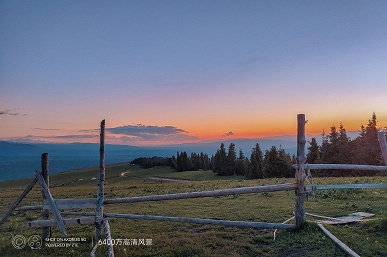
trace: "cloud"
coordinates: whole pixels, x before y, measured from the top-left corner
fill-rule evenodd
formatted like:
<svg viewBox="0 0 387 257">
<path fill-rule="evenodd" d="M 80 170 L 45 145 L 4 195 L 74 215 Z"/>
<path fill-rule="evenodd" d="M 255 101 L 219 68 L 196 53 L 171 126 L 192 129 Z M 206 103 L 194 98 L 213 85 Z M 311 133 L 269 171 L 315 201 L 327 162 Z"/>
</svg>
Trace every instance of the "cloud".
<svg viewBox="0 0 387 257">
<path fill-rule="evenodd" d="M 176 144 L 196 142 L 200 140 L 198 137 L 188 135 L 186 130 L 171 126 L 147 126 L 140 124 L 132 125 L 110 128 L 106 128 L 106 143 L 111 144 L 151 145 L 155 145 Z M 7 138 L 8 141 L 31 143 L 71 143 L 75 142 L 86 143 L 99 143 L 99 129 L 82 129 L 77 131 L 80 134 L 56 135 L 28 135 L 23 137 L 13 138 Z M 61 129 L 39 128 L 35 128 L 35 130 L 49 131 L 50 130 L 59 130 Z"/>
<path fill-rule="evenodd" d="M 57 131 L 61 129 L 51 128 L 33 128 L 34 130 L 49 131 Z"/>
<path fill-rule="evenodd" d="M 89 142 L 91 141 L 98 142 L 98 139 L 99 135 L 77 135 L 72 134 L 68 135 L 48 136 L 43 136 L 29 135 L 21 137 L 13 138 L 7 138 L 8 141 L 18 142 L 33 143 L 62 143 L 83 142 Z"/>
<path fill-rule="evenodd" d="M 195 136 L 190 136 L 182 134 L 177 134 L 176 135 L 172 135 L 150 136 L 137 137 L 129 136 L 124 136 L 126 135 L 116 138 L 107 137 L 109 138 L 107 139 L 113 142 L 122 144 L 143 145 L 157 145 L 174 144 L 189 143 L 196 142 L 201 139 Z"/>
<path fill-rule="evenodd" d="M 100 129 L 80 129 L 82 130 L 78 130 L 78 132 L 83 133 L 98 132 L 100 132 Z"/>
<path fill-rule="evenodd" d="M 108 128 L 107 131 L 114 134 L 121 134 L 133 136 L 138 137 L 148 136 L 153 137 L 151 136 L 170 135 L 177 134 L 186 132 L 185 130 L 181 129 L 171 126 L 161 126 L 163 127 L 155 126 L 147 126 L 140 124 L 136 124 L 138 125 L 131 125 L 123 126 L 112 128 Z"/>
<path fill-rule="evenodd" d="M 22 116 L 27 116 L 27 114 L 23 114 L 16 112 L 14 111 L 16 110 L 9 109 L 5 109 L 7 110 L 2 110 L 0 111 L 0 115 L 6 115 L 17 116 L 21 115 Z"/>
<path fill-rule="evenodd" d="M 111 128 L 105 130 L 113 134 L 121 135 L 120 139 L 122 142 L 134 144 L 141 144 L 146 142 L 151 143 L 180 143 L 190 141 L 197 141 L 199 138 L 195 136 L 191 136 L 187 135 L 185 130 L 172 126 L 155 126 L 147 125 L 138 124 L 134 125 L 130 125 Z"/>
<path fill-rule="evenodd" d="M 229 131 L 229 132 L 224 135 L 226 136 L 233 136 L 235 134 L 231 131 Z"/>
<path fill-rule="evenodd" d="M 60 135 L 58 136 L 47 137 L 45 138 L 61 139 L 86 139 L 99 138 L 99 135 Z"/>
</svg>

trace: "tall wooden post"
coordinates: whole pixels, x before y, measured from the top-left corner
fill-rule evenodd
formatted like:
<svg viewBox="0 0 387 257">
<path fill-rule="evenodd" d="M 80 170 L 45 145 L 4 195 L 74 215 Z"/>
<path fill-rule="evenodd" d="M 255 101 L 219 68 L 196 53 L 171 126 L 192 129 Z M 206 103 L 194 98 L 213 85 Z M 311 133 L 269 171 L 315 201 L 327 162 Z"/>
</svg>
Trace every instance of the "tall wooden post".
<svg viewBox="0 0 387 257">
<path fill-rule="evenodd" d="M 384 160 L 384 164 L 387 165 L 387 147 L 386 132 L 385 130 L 381 130 L 379 131 L 378 132 L 378 138 L 382 154 L 383 160 Z"/>
<path fill-rule="evenodd" d="M 100 143 L 100 155 L 99 176 L 98 191 L 96 207 L 96 217 L 95 224 L 96 230 L 95 239 L 98 240 L 101 236 L 101 232 L 103 220 L 103 205 L 104 197 L 105 175 L 105 154 L 104 150 L 105 138 L 105 120 L 101 121 Z"/>
<path fill-rule="evenodd" d="M 41 156 L 41 164 L 42 172 L 41 170 L 42 176 L 47 186 L 48 188 L 49 186 L 49 168 L 48 153 L 43 153 Z M 51 235 L 51 227 L 42 227 L 42 240 L 46 240 L 45 239 L 50 237 Z M 50 210 L 44 210 L 43 208 L 42 213 L 42 218 L 46 220 L 48 220 L 50 215 Z M 42 189 L 42 193 L 43 203 L 44 205 L 44 201 L 46 198 L 44 193 Z"/>
<path fill-rule="evenodd" d="M 304 165 L 306 161 L 305 148 L 306 139 L 305 138 L 305 125 L 306 123 L 305 118 L 305 114 L 298 114 L 297 117 L 298 128 L 297 137 L 297 160 L 298 168 L 295 175 L 296 183 L 298 184 L 298 188 L 296 189 L 295 214 L 295 219 L 297 228 L 302 228 L 305 224 L 305 220 L 306 218 L 304 202 L 305 202 L 305 188 L 304 183 L 306 176 L 304 168 Z"/>
</svg>

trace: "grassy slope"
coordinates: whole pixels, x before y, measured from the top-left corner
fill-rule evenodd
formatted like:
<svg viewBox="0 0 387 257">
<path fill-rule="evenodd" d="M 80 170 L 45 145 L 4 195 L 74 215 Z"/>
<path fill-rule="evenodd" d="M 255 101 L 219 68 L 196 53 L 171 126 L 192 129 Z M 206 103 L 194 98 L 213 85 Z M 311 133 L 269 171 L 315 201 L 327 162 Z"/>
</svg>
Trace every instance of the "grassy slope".
<svg viewBox="0 0 387 257">
<path fill-rule="evenodd" d="M 201 225 L 154 221 L 146 221 L 119 219 L 110 219 L 113 239 L 152 239 L 152 246 L 114 246 L 116 256 L 347 256 L 321 232 L 313 222 L 309 222 L 307 227 L 301 231 L 278 231 L 276 240 L 273 240 L 273 230 L 242 229 L 205 225 Z M 294 201 L 294 193 L 289 191 L 273 193 L 155 202 L 113 205 L 105 205 L 105 212 L 194 217 L 237 220 L 277 222 L 282 222 L 292 216 Z M 333 233 L 361 256 L 387 256 L 387 190 L 383 189 L 365 190 L 341 190 L 319 191 L 306 204 L 307 212 L 334 217 L 360 211 L 375 213 L 377 220 L 359 224 L 339 226 L 325 226 Z M 106 198 L 171 193 L 290 182 L 292 179 L 245 180 L 241 177 L 229 177 L 219 178 L 210 171 L 176 172 L 168 168 L 156 168 L 145 170 L 129 164 L 107 165 L 107 183 L 105 191 Z M 15 249 L 12 244 L 13 235 L 24 235 L 27 239 L 32 235 L 40 235 L 41 229 L 27 229 L 24 222 L 28 220 L 40 219 L 40 211 L 16 212 L 0 227 L 0 253 L 4 256 L 89 256 L 91 249 L 91 239 L 94 234 L 93 225 L 67 227 L 68 237 L 86 238 L 87 242 L 79 244 L 78 248 L 73 247 L 63 248 L 45 248 L 38 250 L 31 250 L 28 246 L 21 250 Z M 49 183 L 63 186 L 51 187 L 51 192 L 54 198 L 78 198 L 95 197 L 97 190 L 97 181 L 90 178 L 99 176 L 96 167 L 51 176 Z M 0 182 L 1 193 L 0 204 L 0 214 L 4 213 L 29 182 L 28 180 Z M 387 183 L 387 177 L 360 178 L 316 178 L 314 184 L 363 183 Z M 40 204 L 41 193 L 36 185 L 21 205 Z M 197 180 L 190 182 L 159 182 L 145 179 L 152 176 Z M 53 238 L 64 238 L 57 228 L 53 228 Z M 107 250 L 102 246 L 97 249 L 98 256 L 105 256 Z M 131 171 L 125 177 L 120 177 L 121 172 Z M 309 221 L 315 220 L 307 217 Z"/>
</svg>

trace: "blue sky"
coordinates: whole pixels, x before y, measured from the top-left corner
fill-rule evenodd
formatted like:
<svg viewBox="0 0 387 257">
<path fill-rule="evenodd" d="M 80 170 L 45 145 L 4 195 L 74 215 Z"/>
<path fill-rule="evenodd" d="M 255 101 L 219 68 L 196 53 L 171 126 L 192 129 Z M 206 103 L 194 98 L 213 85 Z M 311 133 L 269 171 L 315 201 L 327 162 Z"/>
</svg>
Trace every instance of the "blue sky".
<svg viewBox="0 0 387 257">
<path fill-rule="evenodd" d="M 380 126 L 387 126 L 386 84 L 387 80 L 387 2 L 382 1 L 160 1 L 0 1 L 0 139 L 36 141 L 79 141 L 84 135 L 84 141 L 90 140 L 101 119 L 106 119 L 110 132 L 119 127 L 160 128 L 158 132 L 153 130 L 149 137 L 139 137 L 136 133 L 110 134 L 110 142 L 135 144 L 151 144 L 170 143 L 221 138 L 227 135 L 237 138 L 295 134 L 296 113 L 305 113 L 309 122 L 309 133 L 318 133 L 342 122 L 348 130 L 357 130 L 376 112 Z M 175 128 L 165 137 L 165 128 Z"/>
</svg>

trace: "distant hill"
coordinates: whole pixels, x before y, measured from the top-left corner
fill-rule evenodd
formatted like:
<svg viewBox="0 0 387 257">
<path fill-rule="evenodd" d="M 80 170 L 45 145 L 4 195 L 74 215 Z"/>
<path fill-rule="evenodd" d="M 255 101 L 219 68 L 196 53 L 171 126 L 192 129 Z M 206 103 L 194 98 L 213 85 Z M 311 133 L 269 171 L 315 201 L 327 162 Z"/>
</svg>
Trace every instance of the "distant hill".
<svg viewBox="0 0 387 257">
<path fill-rule="evenodd" d="M 46 152 L 49 153 L 49 172 L 53 174 L 74 169 L 99 165 L 99 144 L 86 144 L 82 143 L 60 144 L 38 143 L 29 143 L 31 144 L 0 141 L 0 180 L 7 180 L 32 177 L 35 170 L 41 170 L 41 154 Z M 173 149 L 165 148 L 143 147 L 139 147 L 123 145 L 111 145 L 107 144 L 105 147 L 105 163 L 110 164 L 124 162 L 128 162 L 138 157 L 150 157 L 154 156 L 169 157 L 177 152 Z"/>
<path fill-rule="evenodd" d="M 49 156 L 50 173 L 54 174 L 59 172 L 91 166 L 99 166 L 99 144 L 91 143 L 50 144 L 48 143 L 23 143 L 0 141 L 0 180 L 7 180 L 21 178 L 32 177 L 34 170 L 41 170 L 40 164 L 41 154 L 47 152 Z M 177 151 L 185 151 L 189 154 L 193 152 L 199 153 L 202 152 L 212 156 L 223 142 L 227 150 L 230 143 L 235 143 L 237 154 L 241 148 L 246 157 L 250 157 L 252 148 L 259 142 L 263 154 L 273 146 L 283 149 L 291 155 L 296 155 L 297 146 L 297 140 L 296 136 L 277 136 L 279 137 L 242 139 L 217 140 L 191 144 L 180 144 L 160 146 L 139 147 L 124 145 L 111 145 L 107 144 L 105 147 L 105 160 L 107 164 L 123 162 L 128 162 L 139 157 L 150 157 L 154 156 L 169 157 L 176 154 Z M 357 132 L 347 132 L 347 135 L 353 139 L 357 137 L 359 133 Z M 318 143 L 321 144 L 321 135 L 315 136 Z M 313 136 L 307 134 L 306 138 L 309 142 Z"/>
<path fill-rule="evenodd" d="M 0 141 L 0 156 L 10 156 L 19 155 L 32 156 L 37 154 L 38 153 L 43 151 L 43 150 L 40 146 L 30 144 L 22 143 L 9 142 L 5 141 Z"/>
</svg>

